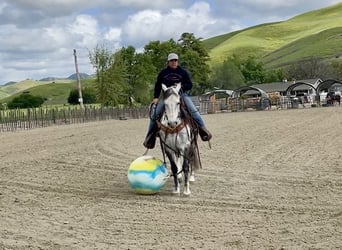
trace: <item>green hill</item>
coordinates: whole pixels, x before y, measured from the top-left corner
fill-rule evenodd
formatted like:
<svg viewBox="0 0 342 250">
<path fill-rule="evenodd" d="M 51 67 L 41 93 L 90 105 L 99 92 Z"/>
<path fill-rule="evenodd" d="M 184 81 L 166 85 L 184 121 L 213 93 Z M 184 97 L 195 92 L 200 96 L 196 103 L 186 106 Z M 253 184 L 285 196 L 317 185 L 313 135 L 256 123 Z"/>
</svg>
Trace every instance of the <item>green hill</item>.
<svg viewBox="0 0 342 250">
<path fill-rule="evenodd" d="M 342 22 L 342 3 L 340 3 L 329 7 L 313 11 L 297 16 L 286 21 L 259 25 L 247 29 L 208 39 L 203 42 L 210 50 L 209 54 L 211 58 L 210 64 L 214 65 L 220 63 L 228 57 L 234 54 L 242 56 L 252 55 L 261 58 L 266 63 L 266 67 L 275 67 L 288 64 L 294 61 L 300 60 L 306 57 L 319 56 L 327 59 L 337 57 L 336 53 L 342 52 L 342 38 L 341 34 Z"/>
<path fill-rule="evenodd" d="M 15 88 L 15 92 L 8 96 L 0 99 L 0 103 L 7 103 L 13 99 L 14 97 L 19 96 L 22 92 L 26 91 L 33 95 L 42 97 L 48 99 L 44 103 L 45 105 L 62 104 L 67 104 L 67 99 L 69 95 L 71 90 L 77 88 L 77 82 L 72 80 L 68 80 L 64 79 L 65 80 L 60 80 L 52 82 L 45 82 L 30 87 L 30 82 L 23 81 L 16 84 L 11 87 L 19 86 Z M 94 86 L 94 79 L 90 78 L 82 80 L 82 87 L 90 87 Z M 20 91 L 17 90 L 21 87 Z"/>
<path fill-rule="evenodd" d="M 12 94 L 18 93 L 26 89 L 51 83 L 52 82 L 44 81 L 26 80 L 15 83 L 13 83 L 5 85 L 0 87 L 1 92 L 5 93 L 9 95 L 14 95 Z"/>
<path fill-rule="evenodd" d="M 313 35 L 309 35 L 303 38 L 299 39 L 276 50 L 262 57 L 265 64 L 272 68 L 284 66 L 284 65 L 300 60 L 314 56 L 324 59 L 340 58 L 342 55 L 342 27 L 335 27 L 337 28 L 328 29 Z"/>
</svg>

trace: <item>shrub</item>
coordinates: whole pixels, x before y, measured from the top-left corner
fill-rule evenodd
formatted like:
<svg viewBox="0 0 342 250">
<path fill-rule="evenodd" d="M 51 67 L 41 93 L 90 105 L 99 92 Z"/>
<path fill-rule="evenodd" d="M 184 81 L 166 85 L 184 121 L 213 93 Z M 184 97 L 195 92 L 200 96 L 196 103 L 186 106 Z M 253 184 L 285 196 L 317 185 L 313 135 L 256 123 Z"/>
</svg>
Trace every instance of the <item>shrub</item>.
<svg viewBox="0 0 342 250">
<path fill-rule="evenodd" d="M 83 103 L 85 104 L 89 104 L 96 103 L 96 95 L 94 90 L 90 88 L 84 88 L 82 91 Z M 68 99 L 68 103 L 74 105 L 79 104 L 79 94 L 77 89 L 73 89 L 75 90 L 71 90 Z"/>
<path fill-rule="evenodd" d="M 9 109 L 24 108 L 31 108 L 40 107 L 44 102 L 45 100 L 46 99 L 40 96 L 34 96 L 26 92 L 24 94 L 23 92 L 20 96 L 13 98 L 13 100 L 8 103 L 8 107 Z"/>
</svg>

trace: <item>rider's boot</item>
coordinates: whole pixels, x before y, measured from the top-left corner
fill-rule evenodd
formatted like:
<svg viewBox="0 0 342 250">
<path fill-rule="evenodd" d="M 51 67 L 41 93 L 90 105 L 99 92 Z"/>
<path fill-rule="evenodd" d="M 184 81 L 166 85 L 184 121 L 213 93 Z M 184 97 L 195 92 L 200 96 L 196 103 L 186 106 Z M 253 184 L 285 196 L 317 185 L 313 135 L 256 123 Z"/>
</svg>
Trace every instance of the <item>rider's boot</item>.
<svg viewBox="0 0 342 250">
<path fill-rule="evenodd" d="M 199 126 L 198 129 L 199 127 L 199 134 L 203 142 L 204 141 L 210 141 L 211 137 L 212 139 L 212 134 L 205 128 L 207 127 L 201 126 L 203 127 Z"/>
<path fill-rule="evenodd" d="M 158 129 L 154 126 L 150 128 L 147 134 L 143 144 L 146 148 L 151 149 L 153 149 L 155 146 L 157 133 L 158 131 Z"/>
</svg>

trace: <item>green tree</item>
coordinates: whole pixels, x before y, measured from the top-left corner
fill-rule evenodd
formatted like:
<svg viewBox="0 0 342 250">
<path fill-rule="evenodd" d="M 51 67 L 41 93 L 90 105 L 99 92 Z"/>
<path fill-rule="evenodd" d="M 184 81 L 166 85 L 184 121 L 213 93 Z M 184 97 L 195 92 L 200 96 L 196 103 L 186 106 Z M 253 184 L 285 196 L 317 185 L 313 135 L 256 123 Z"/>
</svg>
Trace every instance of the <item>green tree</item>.
<svg viewBox="0 0 342 250">
<path fill-rule="evenodd" d="M 132 81 L 130 85 L 131 94 L 135 99 L 138 103 L 146 104 L 150 103 L 152 99 L 154 85 L 157 73 L 156 69 L 152 63 L 151 59 L 148 55 L 142 54 L 136 54 L 136 63 L 132 71 L 130 76 Z"/>
<path fill-rule="evenodd" d="M 180 62 L 183 67 L 188 70 L 191 75 L 194 86 L 193 87 L 192 94 L 197 95 L 202 93 L 206 90 L 211 87 L 209 83 L 209 77 L 210 69 L 208 63 L 207 63 L 210 58 L 208 52 L 200 38 L 196 38 L 193 33 L 189 33 L 185 32 L 187 33 L 183 33 L 178 41 L 179 42 L 181 58 Z"/>
<path fill-rule="evenodd" d="M 111 66 L 111 53 L 108 49 L 103 46 L 101 46 L 97 45 L 92 52 L 89 52 L 89 56 L 91 64 L 92 64 L 95 69 L 96 73 L 96 85 L 97 95 L 98 101 L 103 104 L 106 100 L 108 83 L 107 82 L 106 76 L 106 72 Z"/>
<path fill-rule="evenodd" d="M 192 33 L 183 33 L 177 43 L 171 39 L 165 42 L 155 41 L 151 42 L 144 47 L 144 53 L 150 56 L 152 62 L 157 72 L 166 66 L 166 60 L 167 56 L 170 52 L 174 52 L 180 55 L 180 65 L 184 67 L 190 74 L 194 85 L 191 94 L 195 95 L 200 94 L 210 87 L 208 80 L 208 76 L 210 69 L 207 63 L 209 59 L 209 55 L 203 43 L 200 38 L 196 38 Z"/>
<path fill-rule="evenodd" d="M 89 104 L 96 103 L 96 94 L 94 90 L 91 88 L 87 87 L 82 89 L 82 93 L 83 103 L 85 104 Z M 74 89 L 70 91 L 68 99 L 68 103 L 73 105 L 80 104 L 79 99 L 79 94 L 78 89 Z"/>
<path fill-rule="evenodd" d="M 281 82 L 285 79 L 287 78 L 283 70 L 283 69 L 279 68 L 281 69 L 270 70 L 266 71 L 265 76 L 264 82 L 267 83 L 277 82 Z"/>
<path fill-rule="evenodd" d="M 243 75 L 245 80 L 245 84 L 250 85 L 263 83 L 265 82 L 266 74 L 266 70 L 265 70 L 262 62 L 255 60 L 257 59 L 253 56 L 249 56 L 246 58 L 241 58 L 237 55 L 233 55 L 230 59 L 239 69 Z"/>
<path fill-rule="evenodd" d="M 179 53 L 180 52 L 180 48 L 178 44 L 172 39 L 169 40 L 165 42 L 155 41 L 153 41 L 149 42 L 144 48 L 144 54 L 149 56 L 151 59 L 151 61 L 157 71 L 159 71 L 164 68 L 165 68 L 167 55 L 171 52 Z"/>
<path fill-rule="evenodd" d="M 243 63 L 241 66 L 241 71 L 244 76 L 246 81 L 248 85 L 253 84 L 257 84 L 264 83 L 266 73 L 261 62 L 257 62 L 255 58 L 251 56 L 249 56 Z"/>
<path fill-rule="evenodd" d="M 190 73 L 194 84 L 192 94 L 199 94 L 204 92 L 209 86 L 208 78 L 209 68 L 207 64 L 209 57 L 204 45 L 201 40 L 197 38 L 191 33 L 183 33 L 177 44 L 172 38 L 166 42 L 152 41 L 144 47 L 144 53 L 137 53 L 134 47 L 130 46 L 122 49 L 113 54 L 108 49 L 103 46 L 98 46 L 91 52 L 89 52 L 89 57 L 92 64 L 96 71 L 97 83 L 96 87 L 97 95 L 97 100 L 104 105 L 132 104 L 133 100 L 142 104 L 146 104 L 151 101 L 154 84 L 158 72 L 166 66 L 166 61 L 167 55 L 171 52 L 179 53 L 181 65 Z"/>
<path fill-rule="evenodd" d="M 8 103 L 8 107 L 9 109 L 22 108 L 33 108 L 40 107 L 44 102 L 45 100 L 46 99 L 40 96 L 34 96 L 28 93 L 22 93 L 21 95 L 14 98 L 13 99 L 12 101 Z"/>
<path fill-rule="evenodd" d="M 132 105 L 133 101 L 144 104 L 148 104 L 152 98 L 152 87 L 153 89 L 156 73 L 156 69 L 152 62 L 151 56 L 147 54 L 141 53 L 136 53 L 135 48 L 131 46 L 127 48 L 123 48 L 120 53 L 125 64 L 127 69 L 128 81 L 127 91 L 126 94 L 129 99 L 129 104 Z"/>
<path fill-rule="evenodd" d="M 212 86 L 222 89 L 228 89 L 233 90 L 239 87 L 244 85 L 245 80 L 243 75 L 239 69 L 231 60 L 227 59 L 220 65 L 216 65 L 218 66 L 213 67 L 212 72 L 210 79 L 210 82 Z"/>
<path fill-rule="evenodd" d="M 90 52 L 89 56 L 91 63 L 96 70 L 97 84 L 97 98 L 100 103 L 106 106 L 110 105 L 115 106 L 127 100 L 125 94 L 127 86 L 127 75 L 126 68 L 119 51 L 113 54 L 107 48 L 103 47 L 97 46 L 92 53 Z"/>
</svg>

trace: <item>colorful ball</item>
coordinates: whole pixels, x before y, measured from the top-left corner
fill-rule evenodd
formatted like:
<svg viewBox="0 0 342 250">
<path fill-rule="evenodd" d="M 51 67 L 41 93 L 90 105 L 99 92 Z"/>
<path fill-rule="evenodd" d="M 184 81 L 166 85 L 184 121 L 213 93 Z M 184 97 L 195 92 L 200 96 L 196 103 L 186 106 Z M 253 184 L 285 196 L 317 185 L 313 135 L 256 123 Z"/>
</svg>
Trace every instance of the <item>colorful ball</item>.
<svg viewBox="0 0 342 250">
<path fill-rule="evenodd" d="M 128 181 L 130 185 L 136 193 L 143 194 L 155 194 L 164 186 L 168 179 L 168 172 L 166 168 L 164 163 L 160 160 L 152 156 L 145 155 L 138 158 L 133 161 L 129 167 L 128 172 Z"/>
</svg>

